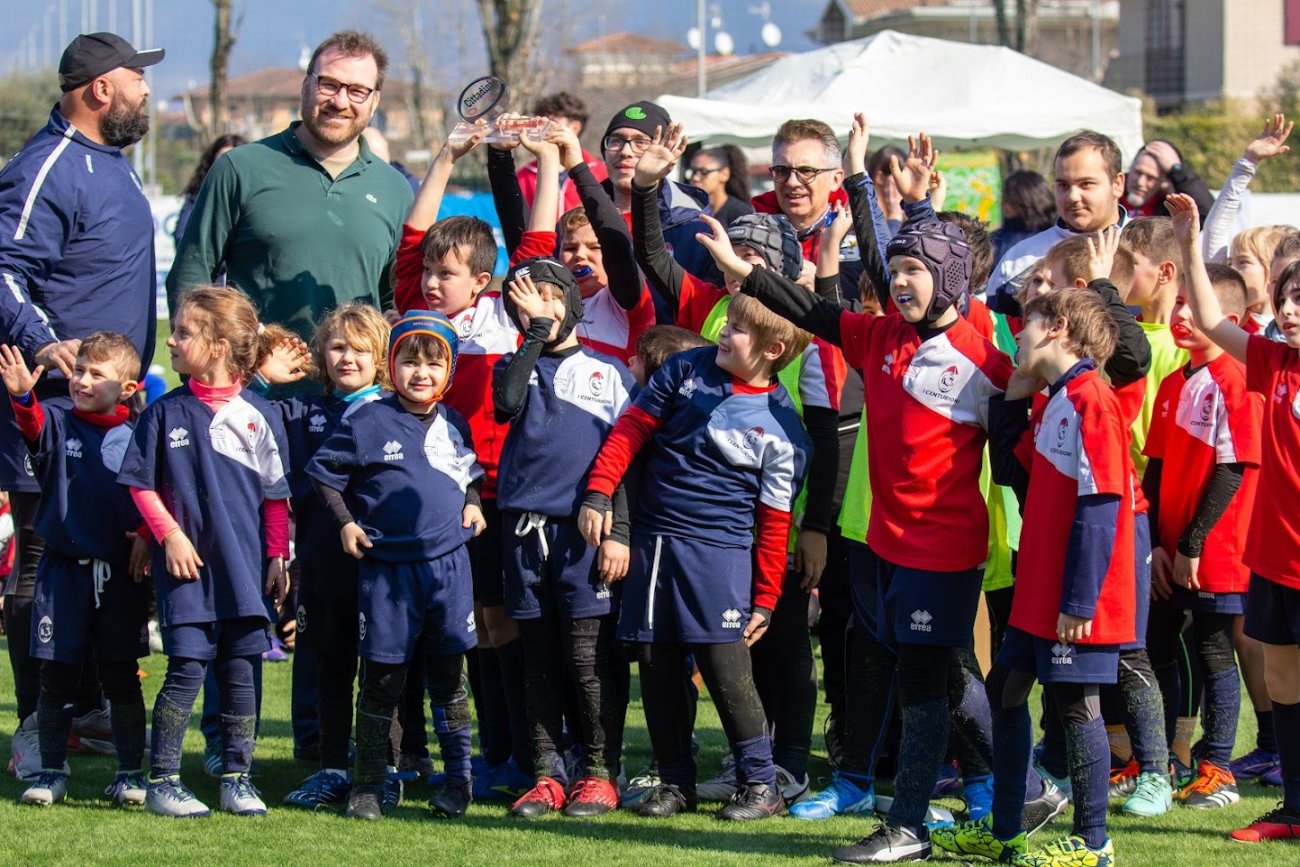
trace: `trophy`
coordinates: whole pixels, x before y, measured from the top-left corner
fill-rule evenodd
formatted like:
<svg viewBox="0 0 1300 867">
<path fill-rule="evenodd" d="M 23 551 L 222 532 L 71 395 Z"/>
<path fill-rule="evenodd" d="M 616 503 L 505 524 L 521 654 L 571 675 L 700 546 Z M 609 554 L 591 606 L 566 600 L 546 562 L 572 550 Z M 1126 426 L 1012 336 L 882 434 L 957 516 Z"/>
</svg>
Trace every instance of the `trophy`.
<svg viewBox="0 0 1300 867">
<path fill-rule="evenodd" d="M 521 117 L 507 113 L 506 105 L 509 94 L 508 84 L 501 78 L 489 75 L 475 80 L 465 87 L 458 99 L 456 110 L 461 119 L 448 135 L 448 143 L 464 143 L 474 132 L 482 130 L 486 133 L 481 140 L 488 143 L 515 143 L 525 134 L 535 141 L 541 140 L 550 122 L 546 117 Z"/>
</svg>

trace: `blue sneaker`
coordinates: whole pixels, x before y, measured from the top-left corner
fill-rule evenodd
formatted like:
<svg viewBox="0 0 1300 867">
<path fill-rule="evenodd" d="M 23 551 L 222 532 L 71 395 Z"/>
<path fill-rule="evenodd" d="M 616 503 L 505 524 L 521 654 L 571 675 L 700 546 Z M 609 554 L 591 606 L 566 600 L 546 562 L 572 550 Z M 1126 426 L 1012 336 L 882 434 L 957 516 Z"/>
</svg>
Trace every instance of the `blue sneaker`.
<svg viewBox="0 0 1300 867">
<path fill-rule="evenodd" d="M 940 768 L 939 775 L 931 795 L 932 799 L 958 795 L 961 784 L 957 762 L 945 762 Z"/>
<path fill-rule="evenodd" d="M 522 772 L 512 759 L 489 770 L 484 774 L 473 779 L 472 798 L 477 801 L 500 800 L 515 801 L 533 787 L 535 780 L 533 776 Z"/>
<path fill-rule="evenodd" d="M 808 820 L 824 820 L 840 815 L 871 813 L 875 807 L 874 787 L 868 785 L 866 789 L 861 788 L 836 770 L 828 787 L 789 807 L 789 812 L 793 817 Z"/>
<path fill-rule="evenodd" d="M 299 786 L 284 797 L 283 801 L 286 805 L 315 810 L 345 802 L 351 787 L 349 778 L 334 771 L 321 770 L 307 777 Z"/>
<path fill-rule="evenodd" d="M 471 776 L 476 779 L 488 773 L 490 767 L 485 757 L 480 754 L 471 757 Z M 424 777 L 425 783 L 431 788 L 440 790 L 443 786 L 445 781 L 445 774 L 441 771 L 435 771 Z"/>
<path fill-rule="evenodd" d="M 1250 781 L 1263 777 L 1280 765 L 1280 759 L 1277 752 L 1267 752 L 1257 747 L 1246 754 L 1230 762 L 1229 769 L 1238 782 Z"/>
<path fill-rule="evenodd" d="M 383 784 L 380 797 L 381 811 L 385 816 L 403 804 L 405 794 L 404 781 L 400 774 L 394 766 L 387 767 L 386 779 Z"/>
<path fill-rule="evenodd" d="M 1072 783 L 1068 775 L 1061 777 L 1057 777 L 1051 774 L 1043 767 L 1039 761 L 1035 760 L 1034 765 L 1034 770 L 1041 776 L 1043 780 L 1050 782 L 1068 798 L 1072 798 Z"/>
<path fill-rule="evenodd" d="M 963 780 L 962 798 L 965 802 L 968 820 L 973 822 L 991 814 L 993 799 L 992 777 L 986 775 L 967 778 Z"/>
</svg>

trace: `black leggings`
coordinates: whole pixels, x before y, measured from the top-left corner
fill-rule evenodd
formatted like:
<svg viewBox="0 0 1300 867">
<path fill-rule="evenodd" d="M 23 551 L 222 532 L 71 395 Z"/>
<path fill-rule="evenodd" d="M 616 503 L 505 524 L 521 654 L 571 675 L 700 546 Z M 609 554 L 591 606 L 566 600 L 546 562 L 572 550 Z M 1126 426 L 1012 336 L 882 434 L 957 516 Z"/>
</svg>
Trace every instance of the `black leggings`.
<svg viewBox="0 0 1300 867">
<path fill-rule="evenodd" d="M 141 771 L 145 739 L 145 711 L 136 660 L 103 660 L 93 667 L 104 694 L 111 703 L 110 721 L 120 771 Z M 40 668 L 39 731 L 43 768 L 60 768 L 65 762 L 77 697 L 83 689 L 85 665 L 44 661 Z"/>
<path fill-rule="evenodd" d="M 391 664 L 363 661 L 361 692 L 358 698 L 356 728 L 357 751 L 354 777 L 357 784 L 373 786 L 384 781 L 389 757 L 391 731 L 396 710 L 403 697 L 409 666 L 405 664 Z M 467 730 L 471 722 L 462 672 L 463 653 L 446 655 L 429 655 L 425 657 L 425 677 L 434 711 L 436 729 L 450 731 Z"/>
<path fill-rule="evenodd" d="M 808 622 L 809 592 L 800 589 L 801 575 L 788 572 L 783 591 L 764 636 L 751 649 L 754 681 L 766 715 L 773 727 L 773 761 L 800 780 L 807 771 L 816 706 L 817 680 Z"/>
</svg>

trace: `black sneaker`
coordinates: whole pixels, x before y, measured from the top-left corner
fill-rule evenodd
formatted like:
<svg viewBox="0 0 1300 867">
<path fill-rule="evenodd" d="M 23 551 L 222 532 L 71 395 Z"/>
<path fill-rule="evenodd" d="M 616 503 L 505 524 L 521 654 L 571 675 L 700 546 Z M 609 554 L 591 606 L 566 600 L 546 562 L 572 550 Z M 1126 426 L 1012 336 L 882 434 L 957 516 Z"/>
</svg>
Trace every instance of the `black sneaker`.
<svg viewBox="0 0 1300 867">
<path fill-rule="evenodd" d="M 768 818 L 785 810 L 785 802 L 779 790 L 762 783 L 751 782 L 738 789 L 728 804 L 719 811 L 720 818 L 736 821 L 744 821 Z"/>
<path fill-rule="evenodd" d="M 430 799 L 429 805 L 434 814 L 454 819 L 462 817 L 472 800 L 469 780 L 462 781 L 445 781 Z"/>
<path fill-rule="evenodd" d="M 681 811 L 694 811 L 699 803 L 694 787 L 679 786 L 661 782 L 646 797 L 637 809 L 637 813 L 643 817 L 662 818 L 670 817 Z"/>
<path fill-rule="evenodd" d="M 852 845 L 836 849 L 832 856 L 834 861 L 844 863 L 890 863 L 906 861 L 924 861 L 930 858 L 932 850 L 928 830 L 923 826 L 917 829 L 886 824 L 882 825 L 872 834 Z"/>
<path fill-rule="evenodd" d="M 379 820 L 382 816 L 381 799 L 383 794 L 382 785 L 354 786 L 349 795 L 345 813 L 345 817 L 373 821 Z"/>
<path fill-rule="evenodd" d="M 1042 792 L 1035 798 L 1026 800 L 1022 809 L 1022 829 L 1028 836 L 1041 829 L 1066 810 L 1070 799 L 1061 789 L 1048 779 L 1042 778 Z"/>
</svg>

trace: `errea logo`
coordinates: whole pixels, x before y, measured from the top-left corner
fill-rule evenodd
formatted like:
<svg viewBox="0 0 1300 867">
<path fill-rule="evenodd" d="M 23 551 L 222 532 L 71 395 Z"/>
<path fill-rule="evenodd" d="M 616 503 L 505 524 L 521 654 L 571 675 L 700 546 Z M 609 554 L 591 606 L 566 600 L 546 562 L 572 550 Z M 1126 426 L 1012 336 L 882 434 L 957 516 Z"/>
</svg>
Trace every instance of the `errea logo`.
<svg viewBox="0 0 1300 867">
<path fill-rule="evenodd" d="M 933 619 L 931 613 L 927 610 L 921 610 L 919 609 L 912 612 L 910 616 L 911 623 L 909 625 L 910 631 L 923 632 L 928 633 L 934 631 L 931 624 Z"/>
<path fill-rule="evenodd" d="M 66 457 L 71 458 L 82 458 L 83 442 L 75 437 L 65 442 L 65 449 Z"/>
<path fill-rule="evenodd" d="M 476 632 L 476 625 L 473 612 L 472 611 L 468 613 L 465 621 L 467 632 L 472 633 Z"/>
<path fill-rule="evenodd" d="M 404 456 L 401 443 L 391 440 L 383 445 L 384 461 L 399 461 L 404 460 Z"/>
<path fill-rule="evenodd" d="M 173 449 L 190 445 L 189 432 L 183 427 L 175 427 L 168 433 L 169 447 Z"/>
<path fill-rule="evenodd" d="M 737 609 L 733 608 L 728 608 L 722 614 L 722 621 L 721 626 L 725 629 L 740 629 L 741 612 Z"/>
<path fill-rule="evenodd" d="M 1051 649 L 1052 658 L 1050 664 L 1057 665 L 1073 665 L 1072 650 L 1070 645 L 1058 642 L 1053 645 Z"/>
<path fill-rule="evenodd" d="M 678 393 L 685 398 L 690 399 L 697 389 L 696 381 L 692 379 L 682 383 L 678 390 Z"/>
<path fill-rule="evenodd" d="M 308 422 L 308 431 L 312 433 L 320 433 L 324 431 L 327 419 L 323 414 L 317 413 L 309 417 Z"/>
</svg>

